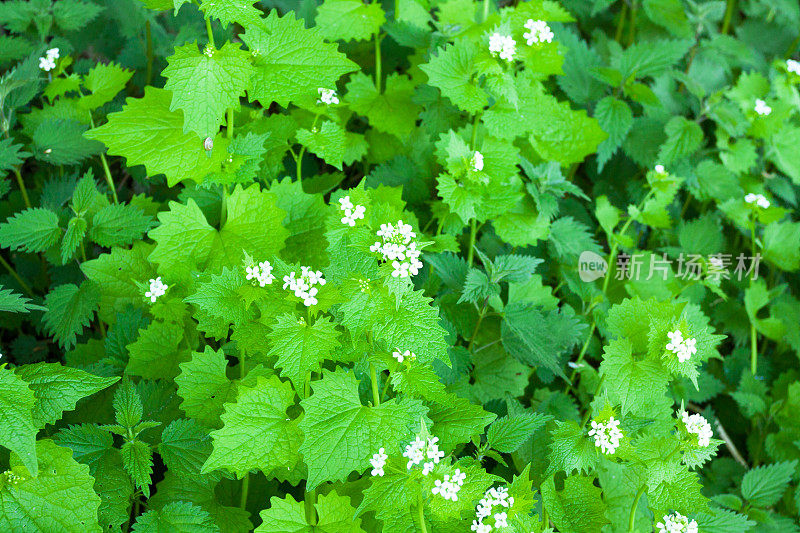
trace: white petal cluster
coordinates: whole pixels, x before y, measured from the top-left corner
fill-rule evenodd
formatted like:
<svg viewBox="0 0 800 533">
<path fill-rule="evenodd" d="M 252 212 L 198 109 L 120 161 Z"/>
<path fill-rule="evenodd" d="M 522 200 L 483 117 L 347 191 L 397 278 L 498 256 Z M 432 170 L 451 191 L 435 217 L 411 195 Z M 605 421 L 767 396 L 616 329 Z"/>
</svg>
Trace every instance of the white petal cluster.
<svg viewBox="0 0 800 533">
<path fill-rule="evenodd" d="M 145 293 L 145 297 L 150 299 L 151 303 L 155 303 L 157 299 L 161 296 L 165 294 L 169 286 L 162 282 L 161 277 L 157 277 L 157 278 L 149 280 L 149 290 Z"/>
<path fill-rule="evenodd" d="M 316 104 L 327 104 L 325 105 L 339 104 L 339 100 L 337 95 L 336 90 L 319 87 L 318 92 L 319 97 Z"/>
<path fill-rule="evenodd" d="M 301 266 L 301 276 L 296 278 L 296 272 L 292 271 L 290 274 L 283 277 L 284 284 L 283 288 L 292 290 L 297 297 L 302 299 L 305 306 L 309 307 L 318 304 L 316 297 L 318 290 L 314 285 L 325 285 L 326 281 L 320 271 L 313 271 L 309 266 Z"/>
<path fill-rule="evenodd" d="M 484 157 L 482 153 L 478 151 L 475 151 L 470 159 L 469 165 L 471 170 L 475 172 L 483 171 L 484 166 Z"/>
<path fill-rule="evenodd" d="M 512 61 L 516 52 L 516 41 L 510 36 L 495 32 L 489 37 L 489 51 L 493 56 L 497 55 L 502 59 L 509 62 Z"/>
<path fill-rule="evenodd" d="M 749 204 L 753 204 L 753 203 L 757 204 L 760 208 L 766 209 L 770 207 L 770 203 L 764 195 L 760 194 L 748 193 L 745 197 L 745 202 Z"/>
<path fill-rule="evenodd" d="M 685 410 L 681 414 L 681 419 L 686 428 L 687 432 L 692 434 L 696 434 L 698 439 L 698 445 L 701 447 L 706 447 L 710 445 L 710 440 L 713 436 L 713 432 L 711 426 L 703 416 L 699 414 L 695 414 L 689 415 Z"/>
<path fill-rule="evenodd" d="M 771 115 L 772 109 L 764 100 L 760 99 L 756 99 L 755 103 L 754 110 L 758 115 L 763 116 Z"/>
<path fill-rule="evenodd" d="M 269 284 L 270 284 L 277 278 L 272 274 L 273 268 L 269 261 L 264 261 L 252 266 L 245 267 L 247 280 L 252 280 L 255 285 L 257 282 L 260 287 L 264 287 Z"/>
<path fill-rule="evenodd" d="M 453 475 L 444 475 L 443 480 L 436 480 L 435 485 L 431 490 L 434 495 L 439 495 L 446 500 L 455 501 L 459 500 L 457 494 L 460 490 L 466 478 L 466 474 L 461 472 L 459 469 L 455 469 Z"/>
<path fill-rule="evenodd" d="M 695 520 L 691 520 L 677 512 L 664 516 L 663 521 L 658 523 L 656 526 L 659 533 L 698 533 L 698 525 Z"/>
<path fill-rule="evenodd" d="M 677 355 L 679 362 L 684 362 L 691 358 L 691 356 L 697 353 L 696 340 L 695 338 L 688 338 L 684 339 L 681 331 L 676 329 L 675 331 L 666 333 L 670 341 L 666 346 L 666 349 Z"/>
<path fill-rule="evenodd" d="M 656 164 L 654 168 L 655 172 L 660 175 L 666 175 L 666 171 L 664 165 L 660 164 Z"/>
<path fill-rule="evenodd" d="M 426 475 L 432 471 L 435 464 L 438 464 L 445 454 L 438 446 L 438 437 L 429 437 L 425 440 L 420 439 L 418 435 L 413 442 L 406 446 L 403 456 L 408 459 L 407 468 L 409 470 L 413 467 L 424 461 L 423 468 L 423 474 Z"/>
<path fill-rule="evenodd" d="M 553 39 L 554 35 L 550 28 L 545 21 L 528 19 L 524 25 L 529 31 L 523 34 L 523 36 L 526 40 L 527 44 L 531 45 L 539 43 L 551 43 Z"/>
<path fill-rule="evenodd" d="M 500 487 L 496 488 L 492 487 L 487 490 L 476 508 L 476 520 L 472 521 L 471 530 L 477 533 L 488 533 L 492 531 L 493 527 L 483 521 L 491 517 L 494 519 L 494 528 L 508 527 L 506 510 L 514 504 L 514 498 L 509 496 L 507 487 Z M 494 507 L 501 507 L 505 510 L 501 510 L 494 512 Z"/>
<path fill-rule="evenodd" d="M 45 56 L 39 58 L 39 68 L 47 72 L 54 69 L 56 65 L 56 60 L 60 57 L 60 53 L 58 48 L 51 48 L 46 51 Z"/>
<path fill-rule="evenodd" d="M 1 475 L 4 477 L 7 484 L 16 485 L 27 480 L 28 478 L 22 475 L 17 474 L 10 470 L 5 470 Z"/>
<path fill-rule="evenodd" d="M 381 224 L 380 229 L 375 233 L 382 238 L 370 247 L 371 252 L 382 254 L 384 261 L 391 261 L 394 269 L 392 273 L 393 277 L 407 278 L 416 274 L 423 265 L 419 259 L 420 255 L 417 245 L 413 240 L 416 236 L 410 224 L 404 224 L 401 219 L 396 225 L 388 224 Z"/>
<path fill-rule="evenodd" d="M 354 205 L 351 201 L 349 196 L 344 197 L 339 199 L 340 206 L 340 210 L 344 212 L 344 217 L 341 218 L 341 222 L 351 227 L 355 226 L 356 220 L 363 219 L 366 208 L 361 205 Z"/>
<path fill-rule="evenodd" d="M 604 454 L 614 454 L 616 449 L 619 445 L 623 435 L 619 427 L 620 422 L 612 416 L 607 423 L 603 423 L 595 421 L 590 422 L 592 428 L 589 432 L 589 436 L 594 436 L 595 442 L 595 446 L 600 448 Z"/>
<path fill-rule="evenodd" d="M 788 59 L 786 62 L 786 67 L 789 72 L 792 72 L 798 75 L 800 75 L 800 62 L 792 59 Z"/>
<path fill-rule="evenodd" d="M 410 350 L 406 350 L 401 352 L 398 347 L 392 354 L 395 359 L 400 363 L 403 363 L 406 359 L 411 361 L 416 359 L 416 355 L 412 352 Z"/>
<path fill-rule="evenodd" d="M 371 476 L 384 476 L 384 467 L 389 456 L 385 453 L 385 449 L 381 447 L 378 452 L 374 454 L 370 460 L 370 462 L 373 468 L 371 472 Z"/>
</svg>

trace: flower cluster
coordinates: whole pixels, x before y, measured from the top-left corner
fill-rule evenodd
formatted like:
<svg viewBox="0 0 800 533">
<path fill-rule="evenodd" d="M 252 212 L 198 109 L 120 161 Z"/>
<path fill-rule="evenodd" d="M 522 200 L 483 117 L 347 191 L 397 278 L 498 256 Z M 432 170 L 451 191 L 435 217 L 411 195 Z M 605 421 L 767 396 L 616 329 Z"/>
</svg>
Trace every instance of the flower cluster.
<svg viewBox="0 0 800 533">
<path fill-rule="evenodd" d="M 691 520 L 677 512 L 663 516 L 663 522 L 659 522 L 656 526 L 659 533 L 698 533 L 698 525 L 695 520 Z"/>
<path fill-rule="evenodd" d="M 435 486 L 431 489 L 434 495 L 438 494 L 446 500 L 457 501 L 458 499 L 457 493 L 459 492 L 466 478 L 466 474 L 456 468 L 452 476 L 450 475 L 444 475 L 443 480 L 435 480 Z"/>
<path fill-rule="evenodd" d="M 401 352 L 398 347 L 392 354 L 395 359 L 400 363 L 403 363 L 407 359 L 411 361 L 416 359 L 416 355 L 412 352 L 408 350 Z"/>
<path fill-rule="evenodd" d="M 320 271 L 312 271 L 311 267 L 301 266 L 301 276 L 296 278 L 296 272 L 292 271 L 290 274 L 283 277 L 284 284 L 283 289 L 288 288 L 294 292 L 295 296 L 302 299 L 305 306 L 309 307 L 317 304 L 319 302 L 315 297 L 319 290 L 313 285 L 325 285 L 326 281 Z"/>
<path fill-rule="evenodd" d="M 770 203 L 764 195 L 760 194 L 748 193 L 745 197 L 745 202 L 749 204 L 755 203 L 758 207 L 765 209 L 770 208 Z"/>
<path fill-rule="evenodd" d="M 355 226 L 355 221 L 364 218 L 366 208 L 361 205 L 354 205 L 351 201 L 349 196 L 344 197 L 339 199 L 340 208 L 344 213 L 344 217 L 341 218 L 341 222 L 351 227 Z"/>
<path fill-rule="evenodd" d="M 60 53 L 58 48 L 51 48 L 46 51 L 45 56 L 39 58 L 39 68 L 43 71 L 48 72 L 56 67 L 56 60 L 60 57 Z"/>
<path fill-rule="evenodd" d="M 666 170 L 663 164 L 658 164 L 654 166 L 654 170 L 657 174 L 662 175 L 666 175 Z"/>
<path fill-rule="evenodd" d="M 470 159 L 469 165 L 471 170 L 475 172 L 483 171 L 484 166 L 484 157 L 482 153 L 478 151 L 475 151 Z"/>
<path fill-rule="evenodd" d="M 710 440 L 713 436 L 713 432 L 711 426 L 703 416 L 699 414 L 695 414 L 689 415 L 686 411 L 682 411 L 681 415 L 681 419 L 688 433 L 697 435 L 698 441 L 698 445 L 701 447 L 706 447 L 710 445 Z"/>
<path fill-rule="evenodd" d="M 5 470 L 2 474 L 7 484 L 16 485 L 19 483 L 27 480 L 26 476 L 16 474 L 10 470 Z"/>
<path fill-rule="evenodd" d="M 429 437 L 423 441 L 418 435 L 414 441 L 407 445 L 402 455 L 408 459 L 407 470 L 423 462 L 426 458 L 430 459 L 423 464 L 423 475 L 428 475 L 444 456 L 446 454 L 438 448 L 438 437 Z"/>
<path fill-rule="evenodd" d="M 165 294 L 169 287 L 169 286 L 162 282 L 161 277 L 157 277 L 157 278 L 149 280 L 149 290 L 145 293 L 145 297 L 150 299 L 151 303 L 155 303 L 157 299 L 161 296 Z"/>
<path fill-rule="evenodd" d="M 772 113 L 772 109 L 764 100 L 760 99 L 756 99 L 755 103 L 754 110 L 758 115 L 762 116 L 766 116 Z"/>
<path fill-rule="evenodd" d="M 382 254 L 384 261 L 392 261 L 393 270 L 392 277 L 406 278 L 417 274 L 419 270 L 423 265 L 419 259 L 420 253 L 415 242 L 411 242 L 416 236 L 410 224 L 404 224 L 401 219 L 396 225 L 388 224 L 381 224 L 380 229 L 375 233 L 383 240 L 373 244 L 370 248 L 372 252 Z"/>
<path fill-rule="evenodd" d="M 524 25 L 529 31 L 522 36 L 526 39 L 528 46 L 539 43 L 551 43 L 553 39 L 554 35 L 550 28 L 545 21 L 528 19 Z"/>
<path fill-rule="evenodd" d="M 339 100 L 337 95 L 336 90 L 319 87 L 318 92 L 319 97 L 316 104 L 327 104 L 325 105 L 339 104 Z"/>
<path fill-rule="evenodd" d="M 516 41 L 510 36 L 495 32 L 489 36 L 489 51 L 493 56 L 498 55 L 502 59 L 509 62 L 512 61 L 516 52 Z"/>
<path fill-rule="evenodd" d="M 492 531 L 493 527 L 483 521 L 491 516 L 494 520 L 494 528 L 508 527 L 506 510 L 510 508 L 514 502 L 514 498 L 509 496 L 507 487 L 500 487 L 496 488 L 492 487 L 487 490 L 476 508 L 476 520 L 472 521 L 471 530 L 477 533 L 488 533 Z M 504 509 L 495 513 L 493 508 L 498 506 Z"/>
<path fill-rule="evenodd" d="M 254 285 L 257 282 L 260 287 L 264 287 L 269 284 L 270 284 L 276 279 L 272 272 L 273 268 L 269 261 L 258 262 L 257 265 L 246 267 L 246 280 L 253 280 Z"/>
<path fill-rule="evenodd" d="M 786 62 L 786 67 L 789 72 L 792 72 L 798 75 L 800 75 L 800 62 L 792 59 L 788 59 Z"/>
<path fill-rule="evenodd" d="M 595 442 L 595 446 L 600 448 L 604 454 L 614 454 L 616 449 L 619 445 L 623 435 L 619 427 L 620 422 L 611 416 L 606 424 L 592 420 L 591 425 L 592 429 L 588 432 L 590 436 L 594 436 Z"/>
<path fill-rule="evenodd" d="M 691 356 L 697 353 L 696 339 L 692 338 L 688 338 L 684 339 L 681 331 L 677 329 L 674 331 L 666 333 L 670 341 L 666 346 L 666 349 L 677 355 L 679 362 L 684 362 L 691 358 Z"/>
<path fill-rule="evenodd" d="M 384 467 L 389 456 L 385 453 L 385 449 L 381 447 L 378 452 L 374 454 L 370 460 L 370 462 L 373 468 L 371 472 L 371 476 L 384 476 Z"/>
</svg>

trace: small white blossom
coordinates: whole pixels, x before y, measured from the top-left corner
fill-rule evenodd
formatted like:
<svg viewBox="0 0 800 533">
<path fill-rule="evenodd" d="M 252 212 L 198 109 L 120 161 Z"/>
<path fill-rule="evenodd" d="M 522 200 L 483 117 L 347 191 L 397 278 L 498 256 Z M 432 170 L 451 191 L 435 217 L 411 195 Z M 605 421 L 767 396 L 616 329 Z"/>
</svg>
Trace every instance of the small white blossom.
<svg viewBox="0 0 800 533">
<path fill-rule="evenodd" d="M 409 470 L 413 467 L 423 462 L 426 458 L 430 460 L 423 463 L 423 475 L 428 475 L 444 456 L 446 454 L 438 448 L 438 437 L 429 437 L 423 441 L 418 435 L 414 441 L 407 445 L 402 455 L 408 459 L 407 466 Z"/>
<path fill-rule="evenodd" d="M 169 286 L 165 284 L 161 281 L 161 277 L 157 277 L 157 278 L 149 280 L 149 290 L 145 294 L 146 298 L 150 299 L 151 303 L 155 303 L 157 299 L 161 296 L 165 294 Z"/>
<path fill-rule="evenodd" d="M 423 463 L 423 475 L 427 476 L 434 469 L 435 465 L 435 463 L 431 461 Z"/>
<path fill-rule="evenodd" d="M 698 526 L 696 520 L 691 520 L 677 512 L 675 512 L 669 515 L 664 515 L 663 520 L 656 525 L 659 533 L 698 533 Z"/>
<path fill-rule="evenodd" d="M 319 99 L 317 100 L 317 104 L 327 104 L 325 105 L 339 104 L 339 100 L 335 90 L 319 87 L 318 90 Z"/>
<path fill-rule="evenodd" d="M 474 519 L 471 526 L 471 531 L 478 533 L 490 533 L 492 529 L 490 525 L 480 522 Z"/>
<path fill-rule="evenodd" d="M 48 72 L 56 67 L 56 61 L 60 56 L 60 52 L 58 48 L 51 48 L 46 51 L 45 56 L 39 58 L 39 68 L 47 72 Z"/>
<path fill-rule="evenodd" d="M 658 165 L 655 165 L 654 169 L 657 174 L 664 175 L 666 174 L 666 171 L 664 165 L 660 164 L 656 164 Z"/>
<path fill-rule="evenodd" d="M 269 261 L 263 261 L 253 266 L 249 266 L 245 268 L 247 280 L 252 280 L 255 285 L 257 282 L 260 287 L 264 287 L 269 284 L 270 284 L 276 279 L 272 272 L 273 268 Z"/>
<path fill-rule="evenodd" d="M 497 55 L 502 59 L 509 62 L 512 61 L 516 52 L 516 42 L 511 36 L 503 35 L 495 31 L 489 38 L 489 51 L 493 56 Z"/>
<path fill-rule="evenodd" d="M 552 42 L 554 35 L 550 28 L 545 21 L 528 19 L 524 25 L 529 32 L 523 34 L 524 39 L 525 38 L 528 45 L 532 45 L 538 43 L 548 43 Z"/>
<path fill-rule="evenodd" d="M 466 474 L 461 472 L 459 469 L 455 469 L 453 475 L 444 475 L 443 480 L 436 480 L 435 485 L 432 489 L 432 493 L 435 495 L 439 495 L 446 500 L 455 501 L 459 500 L 457 494 L 460 490 L 466 478 Z"/>
<path fill-rule="evenodd" d="M 595 446 L 600 448 L 604 454 L 614 454 L 616 449 L 619 445 L 623 435 L 619 427 L 619 421 L 612 416 L 606 424 L 595 421 L 590 422 L 592 428 L 588 434 L 595 437 Z"/>
<path fill-rule="evenodd" d="M 406 350 L 401 352 L 399 348 L 392 353 L 392 355 L 399 363 L 403 363 L 406 359 L 411 360 L 416 360 L 416 355 L 412 352 L 410 350 Z"/>
<path fill-rule="evenodd" d="M 679 362 L 684 362 L 690 359 L 693 355 L 697 353 L 696 340 L 695 338 L 688 338 L 684 339 L 681 331 L 676 329 L 675 331 L 666 333 L 671 342 L 666 344 L 666 350 L 670 351 L 678 357 Z"/>
<path fill-rule="evenodd" d="M 706 447 L 710 445 L 710 440 L 713 436 L 713 432 L 711 426 L 703 416 L 699 414 L 695 414 L 689 415 L 686 411 L 682 411 L 681 415 L 681 419 L 686 428 L 687 432 L 692 434 L 696 434 L 698 439 L 698 445 L 701 447 Z"/>
<path fill-rule="evenodd" d="M 373 468 L 371 472 L 371 476 L 384 476 L 384 467 L 389 456 L 385 453 L 385 449 L 381 447 L 378 452 L 374 454 L 370 460 L 370 462 Z"/>
<path fill-rule="evenodd" d="M 326 281 L 320 271 L 313 271 L 309 266 L 301 266 L 301 276 L 296 278 L 296 272 L 292 271 L 289 275 L 284 276 L 283 280 L 284 282 L 283 288 L 292 290 L 297 297 L 302 299 L 305 306 L 309 307 L 318 304 L 316 297 L 318 290 L 314 285 L 325 285 Z"/>
<path fill-rule="evenodd" d="M 748 193 L 745 197 L 745 203 L 751 204 L 755 203 L 759 208 L 766 209 L 770 207 L 770 203 L 768 199 L 764 195 L 760 194 Z"/>
<path fill-rule="evenodd" d="M 470 160 L 470 167 L 472 171 L 477 172 L 482 171 L 484 167 L 484 157 L 482 153 L 478 151 L 475 151 L 472 156 Z"/>
<path fill-rule="evenodd" d="M 364 206 L 358 205 L 354 205 L 351 201 L 349 195 L 339 199 L 340 205 L 340 209 L 344 212 L 344 216 L 341 220 L 342 223 L 350 226 L 351 227 L 355 226 L 356 220 L 363 219 L 366 209 Z"/>
<path fill-rule="evenodd" d="M 473 520 L 472 531 L 481 532 L 490 532 L 494 528 L 508 527 L 507 518 L 507 510 L 514 504 L 514 498 L 508 496 L 508 487 L 490 487 L 484 494 L 483 498 L 479 502 L 476 508 L 476 520 Z M 484 521 L 490 517 L 494 519 L 494 527 Z M 492 509 L 499 506 L 506 510 L 500 510 L 495 513 Z"/>
<path fill-rule="evenodd" d="M 392 277 L 406 278 L 416 275 L 423 265 L 419 258 L 421 253 L 417 248 L 417 243 L 412 241 L 416 236 L 410 224 L 404 224 L 401 219 L 396 225 L 388 224 L 382 224 L 376 234 L 381 240 L 374 243 L 370 248 L 372 252 L 381 254 L 384 261 L 391 262 L 393 268 Z"/>
<path fill-rule="evenodd" d="M 789 72 L 792 72 L 798 75 L 800 75 L 800 62 L 797 61 L 792 59 L 788 59 L 786 62 L 786 67 Z"/>
<path fill-rule="evenodd" d="M 772 109 L 765 101 L 760 99 L 756 99 L 755 103 L 754 110 L 758 115 L 763 116 L 771 115 Z"/>
<path fill-rule="evenodd" d="M 507 518 L 507 513 L 502 512 L 494 514 L 495 528 L 508 527 Z"/>
</svg>

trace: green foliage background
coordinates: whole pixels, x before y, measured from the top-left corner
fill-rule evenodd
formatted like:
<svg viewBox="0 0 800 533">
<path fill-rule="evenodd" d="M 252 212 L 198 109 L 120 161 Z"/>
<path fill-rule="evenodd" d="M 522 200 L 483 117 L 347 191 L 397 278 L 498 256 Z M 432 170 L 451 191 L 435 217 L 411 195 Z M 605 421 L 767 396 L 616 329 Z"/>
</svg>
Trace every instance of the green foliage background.
<svg viewBox="0 0 800 533">
<path fill-rule="evenodd" d="M 800 187 L 800 6 L 793 0 L 322 0 L 14 0 L 0 3 L 0 468 L 0 531 L 271 532 L 456 532 L 477 530 L 476 507 L 490 488 L 506 487 L 513 501 L 485 532 L 652 532 L 677 512 L 703 532 L 800 532 L 800 222 L 796 221 Z M 408 223 L 422 252 L 419 272 L 404 278 L 372 249 L 383 224 Z M 310 306 L 285 289 L 283 278 L 305 266 L 325 276 Z M 444 456 L 423 473 L 401 455 L 414 438 L 436 439 Z M 620 446 L 604 454 L 589 430 L 612 419 L 620 422 Z M 579 257 L 588 250 L 612 267 L 593 281 L 581 280 Z M 681 421 L 684 411 L 704 416 L 714 434 L 706 445 Z M 696 353 L 681 361 L 667 345 L 672 330 L 696 341 Z M 460 472 L 467 476 L 455 501 L 438 495 L 438 485 Z M 527 21 L 546 21 L 554 36 L 539 43 L 527 37 Z M 268 260 L 277 279 L 261 286 L 246 274 Z M 515 41 L 512 60 L 489 46 L 494 33 Z M 738 276 L 738 255 L 758 258 L 758 272 Z M 364 217 L 344 224 L 342 204 L 363 205 Z M 626 258 L 641 262 L 642 276 L 630 277 L 616 265 Z M 155 277 L 167 285 L 166 293 L 148 298 Z M 388 456 L 381 475 L 374 470 L 379 449 Z M 58 51 L 52 70 L 39 59 Z M 323 103 L 321 89 L 337 91 L 335 99 Z"/>
</svg>

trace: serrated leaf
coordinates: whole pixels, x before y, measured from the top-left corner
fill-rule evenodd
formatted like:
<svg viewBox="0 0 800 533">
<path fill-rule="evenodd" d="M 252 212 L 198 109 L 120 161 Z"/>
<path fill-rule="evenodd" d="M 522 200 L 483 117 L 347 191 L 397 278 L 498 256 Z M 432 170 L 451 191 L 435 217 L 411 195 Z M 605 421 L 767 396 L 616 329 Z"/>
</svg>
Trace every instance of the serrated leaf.
<svg viewBox="0 0 800 533">
<path fill-rule="evenodd" d="M 296 501 L 291 494 L 279 499 L 276 495 L 270 499 L 270 507 L 260 512 L 262 523 L 254 533 L 302 533 L 314 531 L 336 533 L 363 533 L 360 518 L 352 518 L 355 512 L 348 497 L 340 495 L 334 490 L 327 494 L 320 496 L 314 506 L 318 518 L 315 526 L 307 523 L 304 503 Z"/>
<path fill-rule="evenodd" d="M 139 330 L 138 338 L 126 347 L 129 353 L 129 357 L 126 368 L 126 374 L 144 377 L 150 379 L 169 379 L 178 375 L 180 364 L 189 359 L 189 350 L 182 345 L 183 337 L 183 326 L 175 322 L 159 321 L 153 321 L 145 328 Z"/>
<path fill-rule="evenodd" d="M 372 79 L 362 73 L 355 73 L 348 84 L 345 100 L 353 111 L 367 117 L 371 126 L 380 131 L 394 135 L 401 139 L 407 139 L 414 129 L 421 108 L 412 101 L 415 85 L 410 79 L 397 73 L 392 73 L 387 77 L 383 92 L 379 93 Z M 362 5 L 360 1 L 353 0 Z"/>
<path fill-rule="evenodd" d="M 609 136 L 598 147 L 598 167 L 601 171 L 605 164 L 614 154 L 622 144 L 633 123 L 633 115 L 628 105 L 623 101 L 610 96 L 608 96 L 599 101 L 595 109 L 595 114 L 600 126 Z"/>
<path fill-rule="evenodd" d="M 385 20 L 384 13 L 379 3 L 365 4 L 360 0 L 325 0 L 317 9 L 315 21 L 320 30 L 321 35 L 329 41 L 340 40 L 368 40 L 376 34 Z"/>
<path fill-rule="evenodd" d="M 78 217 L 74 217 L 69 220 L 66 232 L 61 244 L 61 257 L 62 263 L 67 263 L 74 255 L 76 251 L 83 241 L 86 234 L 87 224 L 85 219 Z"/>
<path fill-rule="evenodd" d="M 29 303 L 31 300 L 19 294 L 15 293 L 10 289 L 4 289 L 0 284 L 0 312 L 23 313 L 27 313 L 33 310 L 45 310 L 45 308 L 34 304 Z"/>
<path fill-rule="evenodd" d="M 158 451 L 164 462 L 170 471 L 181 474 L 199 474 L 203 464 L 208 458 L 212 450 L 212 444 L 209 432 L 194 420 L 182 419 L 175 419 L 162 431 L 161 440 L 158 446 Z"/>
<path fill-rule="evenodd" d="M 743 496 L 753 505 L 760 507 L 769 507 L 774 505 L 779 501 L 786 490 L 798 464 L 797 460 L 775 463 L 755 468 L 747 472 L 742 479 L 741 491 Z"/>
<path fill-rule="evenodd" d="M 25 382 L 3 363 L 0 367 L 0 416 L 4 422 L 0 426 L 0 445 L 10 450 L 20 457 L 28 471 L 34 475 L 38 473 L 35 440 L 38 429 L 33 419 L 33 409 L 36 402 L 33 390 Z"/>
<path fill-rule="evenodd" d="M 98 306 L 100 296 L 97 288 L 93 283 L 85 281 L 79 287 L 73 284 L 60 285 L 51 290 L 45 298 L 44 305 L 47 309 L 43 317 L 45 328 L 63 348 L 69 348 L 76 344 L 77 335 L 88 326 Z"/>
<path fill-rule="evenodd" d="M 83 78 L 83 86 L 92 94 L 86 95 L 82 95 L 79 101 L 79 105 L 86 109 L 93 110 L 111 101 L 118 93 L 124 89 L 127 82 L 131 77 L 133 72 L 125 69 L 114 63 L 107 64 L 96 64 Z"/>
<path fill-rule="evenodd" d="M 159 510 L 153 509 L 148 511 L 139 516 L 132 529 L 136 533 L 217 533 L 221 530 L 214 522 L 208 512 L 197 505 L 183 501 L 169 502 Z"/>
<path fill-rule="evenodd" d="M 227 364 L 222 350 L 214 351 L 210 346 L 206 346 L 203 352 L 193 352 L 190 360 L 179 365 L 182 373 L 175 378 L 178 389 L 178 395 L 182 398 L 181 409 L 189 416 L 206 426 L 214 428 L 221 426 L 220 416 L 223 411 L 223 405 L 227 402 L 232 402 L 236 396 L 236 390 L 234 384 L 226 377 L 226 368 Z"/>
<path fill-rule="evenodd" d="M 489 428 L 487 435 L 487 442 L 489 446 L 498 451 L 504 453 L 512 453 L 518 449 L 534 432 L 553 417 L 539 413 L 508 416 L 497 419 Z"/>
<path fill-rule="evenodd" d="M 4 223 L 0 225 L 0 246 L 17 250 L 34 253 L 43 252 L 57 243 L 61 235 L 61 230 L 58 225 L 58 217 L 53 211 L 43 208 L 31 208 L 23 211 L 10 218 Z"/>
<path fill-rule="evenodd" d="M 304 321 L 300 322 L 291 314 L 277 316 L 277 322 L 272 325 L 272 332 L 269 336 L 272 347 L 268 355 L 277 358 L 275 366 L 280 369 L 281 376 L 289 379 L 298 391 L 302 389 L 309 372 L 317 372 L 321 370 L 320 364 L 325 360 L 331 360 L 335 351 L 340 345 L 338 339 L 339 333 L 330 318 L 320 317 L 312 324 L 308 324 Z"/>
<path fill-rule="evenodd" d="M 0 173 L 4 173 L 23 163 L 25 158 L 30 156 L 30 154 L 24 151 L 22 145 L 13 143 L 14 139 L 9 138 L 0 140 Z"/>
<path fill-rule="evenodd" d="M 153 463 L 152 452 L 147 444 L 141 441 L 126 441 L 122 446 L 121 450 L 124 468 L 130 475 L 136 486 L 141 489 L 145 497 L 149 498 L 150 494 L 150 488 Z"/>
<path fill-rule="evenodd" d="M 451 45 L 447 45 L 437 51 L 436 55 L 432 55 L 428 63 L 420 66 L 428 77 L 428 83 L 440 89 L 443 95 L 448 98 L 460 109 L 472 114 L 482 110 L 487 103 L 487 97 L 473 78 L 477 75 L 475 61 L 475 48 L 466 40 L 462 39 Z"/>
<path fill-rule="evenodd" d="M 92 220 L 92 228 L 90 232 L 90 238 L 99 245 L 106 247 L 129 245 L 135 240 L 140 239 L 153 225 L 152 218 L 144 214 L 139 208 L 129 205 L 116 204 L 104 207 L 95 214 Z"/>
<path fill-rule="evenodd" d="M 47 118 L 34 130 L 32 147 L 34 151 L 34 157 L 40 161 L 55 165 L 75 165 L 87 158 L 102 152 L 102 144 L 83 135 L 89 128 L 89 126 L 70 119 L 58 118 Z"/>
<path fill-rule="evenodd" d="M 564 482 L 564 488 L 561 492 L 557 491 L 552 477 L 548 478 L 541 486 L 543 504 L 548 511 L 553 522 L 559 530 L 568 533 L 586 533 L 598 531 L 609 521 L 605 516 L 606 506 L 602 498 L 602 490 L 594 485 L 592 478 L 579 475 L 567 476 Z"/>
<path fill-rule="evenodd" d="M 237 23 L 245 27 L 251 24 L 256 24 L 261 18 L 262 11 L 252 5 L 256 2 L 252 0 L 201 0 L 200 9 L 207 17 L 213 17 L 219 19 L 224 27 L 232 23 Z"/>
</svg>

